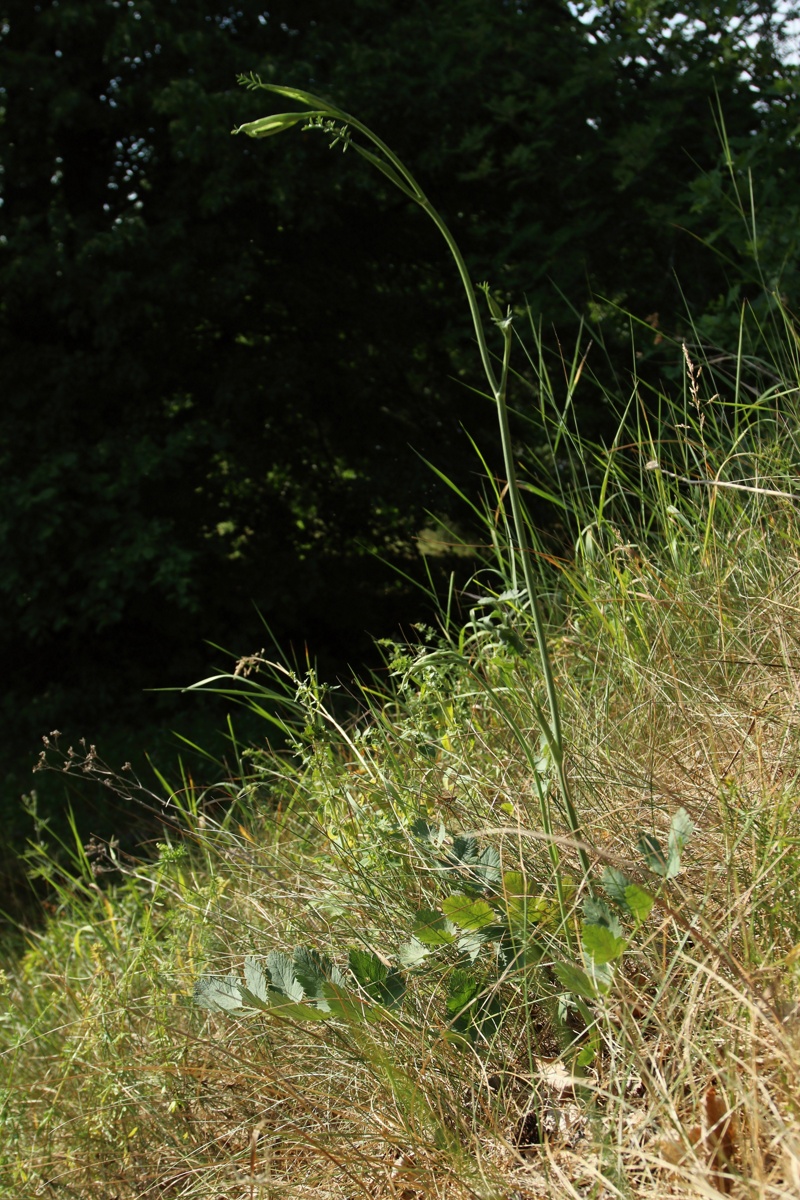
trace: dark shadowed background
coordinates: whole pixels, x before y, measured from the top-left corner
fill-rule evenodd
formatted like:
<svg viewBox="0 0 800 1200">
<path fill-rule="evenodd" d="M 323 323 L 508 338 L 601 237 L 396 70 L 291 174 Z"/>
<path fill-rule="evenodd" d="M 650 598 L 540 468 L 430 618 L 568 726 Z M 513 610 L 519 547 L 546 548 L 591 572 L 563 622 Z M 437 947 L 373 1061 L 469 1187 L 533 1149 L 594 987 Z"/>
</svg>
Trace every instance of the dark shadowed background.
<svg viewBox="0 0 800 1200">
<path fill-rule="evenodd" d="M 209 745 L 225 722 L 225 706 L 152 688 L 179 688 L 268 643 L 263 621 L 302 662 L 307 648 L 329 678 L 371 660 L 373 638 L 430 615 L 430 604 L 409 580 L 426 578 L 416 537 L 442 518 L 470 537 L 468 515 L 422 460 L 428 458 L 477 500 L 482 472 L 466 433 L 477 439 L 492 470 L 502 473 L 492 407 L 485 399 L 458 280 L 433 224 L 357 157 L 328 150 L 324 137 L 298 129 L 262 144 L 230 136 L 231 127 L 290 105 L 237 87 L 239 71 L 322 93 L 369 124 L 407 161 L 461 243 L 472 271 L 540 321 L 554 372 L 580 339 L 605 345 L 595 369 L 616 374 L 623 395 L 634 362 L 627 309 L 639 323 L 636 366 L 647 377 L 676 371 L 675 335 L 735 346 L 739 306 L 796 301 L 796 242 L 800 221 L 797 74 L 790 40 L 794 10 L 776 2 L 607 3 L 381 0 L 210 5 L 188 0 L 8 0 L 0 23 L 2 184 L 0 255 L 0 651 L 3 673 L 0 813 L 10 855 L 30 830 L 19 796 L 36 784 L 43 809 L 58 814 L 67 800 L 64 780 L 30 773 L 44 734 L 57 727 L 68 740 L 86 736 L 110 760 L 172 762 L 171 728 Z M 81 791 L 71 794 L 83 829 L 113 833 L 121 817 Z M 577 399 L 586 431 L 602 437 L 609 418 L 589 386 Z M 758 228 L 743 223 L 732 200 L 753 172 Z M 443 553 L 429 561 L 437 580 L 469 563 Z M 535 471 L 536 441 L 527 425 L 528 465 Z"/>
</svg>

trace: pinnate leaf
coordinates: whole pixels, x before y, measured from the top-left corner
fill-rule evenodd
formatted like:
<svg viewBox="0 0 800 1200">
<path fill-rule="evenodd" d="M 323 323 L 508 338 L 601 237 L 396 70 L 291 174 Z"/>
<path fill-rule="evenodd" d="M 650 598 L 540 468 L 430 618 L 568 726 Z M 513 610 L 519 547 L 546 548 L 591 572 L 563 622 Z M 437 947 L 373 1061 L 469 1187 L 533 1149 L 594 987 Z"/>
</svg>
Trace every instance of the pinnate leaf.
<svg viewBox="0 0 800 1200">
<path fill-rule="evenodd" d="M 582 926 L 581 940 L 584 953 L 591 959 L 594 966 L 601 966 L 617 959 L 623 954 L 627 944 L 626 939 L 613 933 L 608 927 L 596 924 L 588 924 L 584 922 Z"/>
<path fill-rule="evenodd" d="M 291 1001 L 301 1002 L 304 998 L 304 991 L 302 986 L 296 978 L 293 959 L 281 951 L 270 951 L 267 957 L 267 966 L 269 973 L 272 987 Z"/>
<path fill-rule="evenodd" d="M 553 967 L 553 971 L 565 989 L 589 1000 L 596 1000 L 598 996 L 598 989 L 594 982 L 584 970 L 571 964 L 563 963 L 556 963 Z"/>
<path fill-rule="evenodd" d="M 628 908 L 634 916 L 637 925 L 641 925 L 650 915 L 654 902 L 650 895 L 635 884 L 631 883 L 625 889 L 625 901 Z"/>
<path fill-rule="evenodd" d="M 206 976 L 196 981 L 194 988 L 194 1002 L 213 1011 L 233 1012 L 243 1007 L 241 988 L 238 978 L 232 974 L 226 977 L 214 977 Z"/>
<path fill-rule="evenodd" d="M 434 910 L 424 909 L 417 912 L 412 932 L 415 938 L 426 946 L 434 946 L 450 944 L 454 941 L 455 935 L 447 929 L 447 922 L 444 916 Z"/>
<path fill-rule="evenodd" d="M 496 916 L 492 908 L 486 901 L 479 899 L 472 899 L 461 894 L 455 894 L 448 897 L 443 901 L 442 908 L 446 916 L 460 929 L 472 932 L 476 932 L 495 922 Z"/>
</svg>

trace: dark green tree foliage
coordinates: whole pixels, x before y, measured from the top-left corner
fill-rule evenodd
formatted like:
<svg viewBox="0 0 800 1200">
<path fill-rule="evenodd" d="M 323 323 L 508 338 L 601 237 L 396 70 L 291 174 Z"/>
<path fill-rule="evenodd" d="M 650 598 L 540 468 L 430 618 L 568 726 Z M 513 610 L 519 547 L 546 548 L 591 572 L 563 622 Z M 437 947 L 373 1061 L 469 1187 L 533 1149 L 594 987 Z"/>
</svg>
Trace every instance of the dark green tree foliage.
<svg viewBox="0 0 800 1200">
<path fill-rule="evenodd" d="M 327 94 L 371 124 L 408 161 L 453 228 L 476 273 L 572 337 L 576 309 L 601 314 L 593 293 L 675 326 L 683 306 L 676 276 L 696 310 L 706 309 L 732 286 L 724 265 L 679 226 L 701 237 L 715 232 L 720 212 L 705 207 L 698 180 L 721 161 L 713 110 L 716 89 L 730 133 L 762 173 L 794 147 L 796 90 L 782 55 L 777 3 L 566 4 L 563 0 L 454 0 L 446 5 L 407 0 L 211 5 L 188 0 L 9 0 L 1 30 L 3 198 L 0 255 L 0 639 L 9 715 L 26 713 L 15 751 L 27 756 L 33 735 L 57 725 L 92 734 L 98 713 L 145 686 L 187 683 L 206 669 L 205 636 L 244 652 L 261 643 L 255 602 L 280 634 L 342 659 L 412 608 L 389 570 L 370 551 L 416 571 L 410 540 L 429 509 L 444 510 L 450 501 L 409 446 L 437 463 L 474 495 L 479 486 L 463 423 L 496 461 L 492 408 L 463 385 L 479 384 L 457 282 L 434 228 L 359 159 L 328 151 L 319 133 L 295 131 L 276 144 L 230 139 L 230 128 L 260 115 L 263 101 L 234 85 L 241 70 Z M 799 204 L 796 172 L 786 188 L 786 204 Z"/>
</svg>

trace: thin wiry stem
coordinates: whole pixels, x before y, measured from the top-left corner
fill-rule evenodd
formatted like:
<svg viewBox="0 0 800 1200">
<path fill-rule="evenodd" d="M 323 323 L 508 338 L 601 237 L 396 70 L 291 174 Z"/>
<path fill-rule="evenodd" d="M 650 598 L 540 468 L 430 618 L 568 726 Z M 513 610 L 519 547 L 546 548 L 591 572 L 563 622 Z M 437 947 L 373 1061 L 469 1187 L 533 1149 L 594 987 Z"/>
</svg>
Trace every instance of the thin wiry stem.
<svg viewBox="0 0 800 1200">
<path fill-rule="evenodd" d="M 458 245 L 444 220 L 428 199 L 411 172 L 385 143 L 358 119 L 317 97 L 253 80 L 250 85 L 285 95 L 293 95 L 315 105 L 309 116 L 313 125 L 334 133 L 335 141 L 350 145 L 428 214 L 442 235 L 454 260 L 466 294 L 484 372 L 497 408 L 506 475 L 516 542 L 530 607 L 546 694 L 549 716 L 538 710 L 537 720 L 553 761 L 571 832 L 583 847 L 579 820 L 566 770 L 565 751 L 558 696 L 541 608 L 537 594 L 532 563 L 533 552 L 528 539 L 515 466 L 507 403 L 507 385 L 512 339 L 512 318 L 510 310 L 504 319 L 498 304 L 491 296 L 487 284 L 483 288 L 494 322 L 502 333 L 504 345 L 500 377 L 496 374 L 477 300 L 476 290 Z M 379 152 L 380 158 L 349 140 L 349 128 L 359 131 Z M 591 872 L 588 853 L 581 847 L 580 860 L 587 883 Z M 337 121 L 343 123 L 342 129 L 330 124 Z M 328 115 L 328 124 L 320 115 L 321 111 Z"/>
</svg>

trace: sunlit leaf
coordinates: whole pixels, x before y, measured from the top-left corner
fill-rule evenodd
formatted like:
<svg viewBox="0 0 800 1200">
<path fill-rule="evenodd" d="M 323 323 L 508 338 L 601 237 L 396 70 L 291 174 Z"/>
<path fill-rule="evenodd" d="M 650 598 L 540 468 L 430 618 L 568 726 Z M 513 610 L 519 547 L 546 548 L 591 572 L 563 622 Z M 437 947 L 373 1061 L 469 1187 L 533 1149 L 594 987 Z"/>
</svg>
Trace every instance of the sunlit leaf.
<svg viewBox="0 0 800 1200">
<path fill-rule="evenodd" d="M 625 900 L 638 925 L 647 920 L 653 907 L 654 901 L 646 892 L 635 884 L 629 884 L 625 889 Z"/>
<path fill-rule="evenodd" d="M 244 963 L 245 986 L 249 992 L 260 1000 L 266 1002 L 268 997 L 268 979 L 260 961 L 252 956 L 246 956 Z"/>
<path fill-rule="evenodd" d="M 267 966 L 272 987 L 292 1001 L 302 1001 L 304 997 L 304 991 L 302 986 L 296 978 L 293 959 L 281 951 L 272 950 L 267 956 Z"/>
<path fill-rule="evenodd" d="M 215 1011 L 235 1011 L 243 1008 L 240 982 L 236 976 L 232 974 L 225 977 L 204 977 L 196 981 L 194 988 L 194 1001 L 199 1005 Z"/>
<path fill-rule="evenodd" d="M 627 945 L 626 939 L 617 935 L 604 925 L 588 924 L 584 922 L 582 926 L 581 937 L 582 946 L 585 953 L 592 961 L 595 966 L 600 966 L 618 959 L 624 952 Z"/>
<path fill-rule="evenodd" d="M 455 939 L 455 935 L 448 931 L 445 917 L 434 910 L 423 909 L 417 912 L 412 932 L 415 938 L 425 945 L 430 946 L 446 945 L 452 943 Z"/>
<path fill-rule="evenodd" d="M 246 123 L 232 130 L 233 135 L 242 133 L 254 138 L 263 138 L 275 135 L 313 117 L 321 115 L 317 112 L 301 112 L 299 113 L 287 113 L 277 114 Z"/>
<path fill-rule="evenodd" d="M 442 908 L 445 914 L 458 928 L 469 931 L 478 931 L 495 922 L 496 915 L 488 903 L 481 899 L 472 899 L 461 894 L 453 894 L 445 899 L 442 904 Z"/>
</svg>

